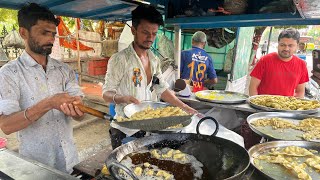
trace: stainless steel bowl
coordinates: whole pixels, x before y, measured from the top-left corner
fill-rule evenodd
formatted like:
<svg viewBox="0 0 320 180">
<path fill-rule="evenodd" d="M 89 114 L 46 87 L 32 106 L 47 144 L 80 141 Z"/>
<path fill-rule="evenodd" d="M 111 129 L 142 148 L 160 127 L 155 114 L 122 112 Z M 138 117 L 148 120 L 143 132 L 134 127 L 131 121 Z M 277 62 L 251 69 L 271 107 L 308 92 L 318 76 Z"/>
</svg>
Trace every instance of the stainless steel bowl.
<svg viewBox="0 0 320 180">
<path fill-rule="evenodd" d="M 253 107 L 257 109 L 263 110 L 266 111 L 271 111 L 286 112 L 290 113 L 305 114 L 312 114 L 316 113 L 320 111 L 320 108 L 304 110 L 283 110 L 269 107 L 261 105 L 255 104 L 251 101 L 255 98 L 265 96 L 280 96 L 278 95 L 254 95 L 256 96 L 252 96 L 247 99 L 248 104 Z M 310 101 L 312 100 L 304 99 L 300 99 L 306 101 Z"/>
<path fill-rule="evenodd" d="M 169 106 L 169 104 L 162 102 L 147 101 L 143 101 L 139 104 L 133 104 L 135 103 L 129 104 L 126 107 L 125 105 L 124 112 L 125 114 L 129 119 L 134 113 L 142 111 L 147 108 L 150 107 L 155 109 L 157 108 L 161 108 Z"/>
<path fill-rule="evenodd" d="M 274 129 L 270 126 L 260 126 L 256 127 L 250 123 L 257 121 L 255 120 L 262 119 L 279 118 L 283 119 L 297 125 L 301 121 L 304 119 L 309 118 L 314 118 L 319 119 L 319 117 L 315 116 L 309 116 L 311 115 L 293 113 L 283 112 L 262 112 L 258 113 L 254 113 L 247 117 L 247 122 L 249 126 L 253 131 L 262 136 L 265 137 L 270 140 L 274 139 L 279 140 L 305 140 L 301 137 L 305 132 L 298 130 L 290 128 L 284 129 Z M 312 140 L 310 141 L 314 141 L 318 142 L 318 140 Z"/>
<path fill-rule="evenodd" d="M 260 144 L 255 145 L 249 149 L 250 161 L 253 166 L 263 175 L 269 179 L 298 179 L 295 175 L 281 165 L 277 164 L 268 163 L 262 160 L 259 161 L 259 167 L 255 162 L 254 164 L 254 159 L 258 157 L 260 155 L 264 155 L 268 153 L 271 149 L 276 148 L 284 148 L 290 146 L 296 146 L 308 149 L 308 150 L 312 149 L 313 150 L 320 151 L 320 143 L 315 142 L 301 141 L 270 141 L 272 142 L 268 142 Z M 312 179 L 320 179 L 320 174 L 312 168 L 308 166 L 304 170 L 310 175 Z M 299 161 L 301 162 L 305 162 L 307 158 L 308 157 L 299 157 Z"/>
</svg>

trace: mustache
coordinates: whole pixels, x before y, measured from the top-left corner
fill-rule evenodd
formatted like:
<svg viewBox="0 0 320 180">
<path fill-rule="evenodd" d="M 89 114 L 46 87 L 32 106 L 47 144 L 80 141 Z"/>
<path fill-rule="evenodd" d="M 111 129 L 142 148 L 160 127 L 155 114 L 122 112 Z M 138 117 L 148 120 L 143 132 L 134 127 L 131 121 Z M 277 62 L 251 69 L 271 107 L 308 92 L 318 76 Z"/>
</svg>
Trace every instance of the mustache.
<svg viewBox="0 0 320 180">
<path fill-rule="evenodd" d="M 49 46 L 53 47 L 53 44 L 46 44 L 44 45 L 41 46 Z"/>
</svg>

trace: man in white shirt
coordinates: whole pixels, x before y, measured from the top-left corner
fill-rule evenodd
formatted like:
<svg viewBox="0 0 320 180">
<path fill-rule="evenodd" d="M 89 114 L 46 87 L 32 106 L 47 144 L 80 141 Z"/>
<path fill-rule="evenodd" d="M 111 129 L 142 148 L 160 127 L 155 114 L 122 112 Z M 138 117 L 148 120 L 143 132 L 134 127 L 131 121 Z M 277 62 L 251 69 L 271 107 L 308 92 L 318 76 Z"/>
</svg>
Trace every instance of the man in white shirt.
<svg viewBox="0 0 320 180">
<path fill-rule="evenodd" d="M 190 113 L 197 113 L 194 109 L 185 104 L 176 97 L 168 88 L 168 84 L 163 79 L 159 59 L 152 53 L 150 49 L 156 37 L 159 26 L 164 24 L 161 14 L 152 6 L 140 5 L 132 12 L 132 25 L 131 30 L 134 37 L 134 40 L 129 47 L 115 54 L 110 58 L 103 88 L 103 97 L 106 102 L 116 104 L 116 117 L 120 116 L 124 116 L 123 109 L 125 105 L 132 103 L 138 103 L 144 100 L 156 100 L 152 97 L 151 88 L 153 79 L 158 78 L 160 82 L 152 87 L 157 95 L 161 99 Z M 135 132 L 117 126 L 113 123 L 111 123 L 110 133 L 113 149 L 121 145 L 121 141 L 126 135 L 130 136 L 134 135 Z M 139 136 L 141 136 L 141 132 L 138 132 Z"/>
<path fill-rule="evenodd" d="M 51 11 L 34 3 L 30 3 L 21 8 L 18 13 L 19 32 L 25 43 L 26 47 L 24 52 L 15 60 L 8 63 L 0 69 L 0 128 L 6 134 L 17 132 L 17 137 L 19 141 L 19 153 L 24 156 L 37 161 L 64 172 L 71 173 L 74 165 L 79 163 L 78 155 L 73 136 L 73 130 L 70 116 L 76 120 L 81 120 L 83 115 L 79 108 L 73 105 L 74 101 L 80 104 L 83 94 L 76 80 L 74 71 L 67 65 L 58 60 L 49 57 L 55 39 L 56 31 L 59 22 Z"/>
</svg>

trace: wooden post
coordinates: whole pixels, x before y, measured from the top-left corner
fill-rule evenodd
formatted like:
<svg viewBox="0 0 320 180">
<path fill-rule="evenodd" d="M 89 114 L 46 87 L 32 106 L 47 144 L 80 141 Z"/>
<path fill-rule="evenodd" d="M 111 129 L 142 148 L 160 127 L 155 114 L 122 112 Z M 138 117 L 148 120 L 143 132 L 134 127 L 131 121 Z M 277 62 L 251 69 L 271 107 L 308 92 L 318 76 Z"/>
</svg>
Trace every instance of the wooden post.
<svg viewBox="0 0 320 180">
<path fill-rule="evenodd" d="M 81 76 L 82 72 L 81 65 L 80 53 L 79 38 L 79 33 L 78 26 L 81 26 L 79 25 L 78 24 L 77 18 L 75 18 L 76 32 L 76 38 L 77 50 L 77 54 L 78 70 L 79 85 L 81 85 L 82 81 L 82 74 Z"/>
<path fill-rule="evenodd" d="M 174 52 L 174 56 L 175 64 L 177 68 L 176 70 L 175 77 L 176 79 L 180 79 L 180 72 L 181 56 L 181 30 L 180 26 L 176 25 L 174 26 L 175 40 L 174 47 L 175 51 Z"/>
</svg>

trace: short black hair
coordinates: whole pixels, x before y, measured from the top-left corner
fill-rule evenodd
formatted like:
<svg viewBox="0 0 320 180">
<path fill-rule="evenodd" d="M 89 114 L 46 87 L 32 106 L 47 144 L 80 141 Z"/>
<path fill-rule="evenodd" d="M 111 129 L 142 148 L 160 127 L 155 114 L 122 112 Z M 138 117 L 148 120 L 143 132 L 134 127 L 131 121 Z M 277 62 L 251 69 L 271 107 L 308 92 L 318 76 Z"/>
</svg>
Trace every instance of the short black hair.
<svg viewBox="0 0 320 180">
<path fill-rule="evenodd" d="M 164 22 L 161 13 L 157 11 L 155 7 L 148 5 L 139 5 L 136 9 L 132 11 L 132 24 L 136 29 L 138 25 L 139 25 L 141 20 L 146 20 L 152 23 L 155 23 L 162 26 L 164 25 Z"/>
<path fill-rule="evenodd" d="M 296 29 L 292 28 L 288 28 L 284 30 L 279 34 L 278 39 L 279 42 L 281 40 L 279 39 L 286 38 L 291 38 L 297 41 L 297 43 L 299 43 L 300 35 L 300 34 Z"/>
<path fill-rule="evenodd" d="M 40 20 L 52 22 L 57 26 L 58 26 L 60 22 L 48 8 L 37 5 L 39 4 L 33 3 L 29 3 L 25 5 L 18 11 L 18 19 L 19 27 L 22 27 L 27 29 L 30 30 L 32 26 L 33 26 Z"/>
</svg>

